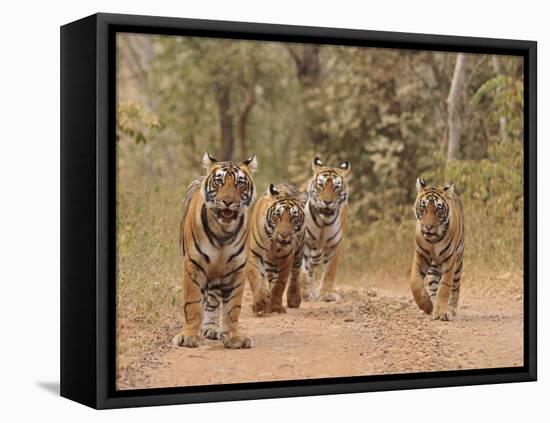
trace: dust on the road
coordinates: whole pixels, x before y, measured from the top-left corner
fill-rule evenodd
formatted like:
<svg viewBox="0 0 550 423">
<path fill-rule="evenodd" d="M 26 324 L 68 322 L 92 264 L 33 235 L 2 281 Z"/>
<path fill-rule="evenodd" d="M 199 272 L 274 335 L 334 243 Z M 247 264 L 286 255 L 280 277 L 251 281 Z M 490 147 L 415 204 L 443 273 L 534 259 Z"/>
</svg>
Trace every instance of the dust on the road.
<svg viewBox="0 0 550 423">
<path fill-rule="evenodd" d="M 451 322 L 434 321 L 419 310 L 408 294 L 406 280 L 384 285 L 385 290 L 372 284 L 368 288 L 340 287 L 342 299 L 339 303 L 304 302 L 299 309 L 287 309 L 287 314 L 273 314 L 263 317 L 254 316 L 251 311 L 251 295 L 246 293 L 241 318 L 241 332 L 253 337 L 254 347 L 248 350 L 226 350 L 220 342 L 206 340 L 201 347 L 194 349 L 171 347 L 170 338 L 179 330 L 176 322 L 166 330 L 166 341 L 161 349 L 151 349 L 138 363 L 118 370 L 117 389 L 130 389 L 298 379 L 486 368 L 523 366 L 523 309 L 522 284 L 519 278 L 507 275 L 504 280 L 475 281 L 470 292 L 466 288 L 460 305 L 458 318 Z"/>
</svg>

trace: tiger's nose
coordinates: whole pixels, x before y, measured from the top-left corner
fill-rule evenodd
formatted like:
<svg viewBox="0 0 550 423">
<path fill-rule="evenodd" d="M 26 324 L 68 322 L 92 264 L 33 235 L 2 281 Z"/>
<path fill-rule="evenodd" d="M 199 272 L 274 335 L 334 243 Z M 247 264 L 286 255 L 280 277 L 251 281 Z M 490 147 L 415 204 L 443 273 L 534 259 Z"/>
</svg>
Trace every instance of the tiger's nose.
<svg viewBox="0 0 550 423">
<path fill-rule="evenodd" d="M 233 204 L 233 200 L 221 200 L 223 204 L 227 207 L 229 207 Z"/>
<path fill-rule="evenodd" d="M 323 200 L 324 203 L 326 203 L 324 204 L 328 206 L 329 205 L 332 203 L 332 200 Z"/>
<path fill-rule="evenodd" d="M 286 235 L 279 235 L 278 240 L 279 243 L 284 244 L 288 244 L 291 242 L 292 236 L 290 235 L 284 236 Z"/>
</svg>

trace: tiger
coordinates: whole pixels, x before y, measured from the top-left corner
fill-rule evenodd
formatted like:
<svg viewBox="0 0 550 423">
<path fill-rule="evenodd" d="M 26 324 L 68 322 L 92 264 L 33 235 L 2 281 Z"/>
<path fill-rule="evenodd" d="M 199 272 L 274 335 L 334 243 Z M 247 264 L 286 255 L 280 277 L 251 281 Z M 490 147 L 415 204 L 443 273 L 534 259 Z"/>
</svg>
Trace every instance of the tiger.
<svg viewBox="0 0 550 423">
<path fill-rule="evenodd" d="M 180 244 L 183 255 L 183 299 L 184 323 L 181 331 L 172 339 L 175 346 L 198 347 L 204 338 L 221 340 L 226 348 L 249 348 L 253 345 L 250 338 L 239 334 L 238 324 L 244 287 L 247 256 L 246 244 L 248 233 L 249 208 L 255 196 L 255 187 L 252 177 L 257 168 L 257 161 L 254 155 L 240 163 L 228 161 L 219 162 L 208 153 L 204 153 L 202 162 L 207 174 L 194 179 L 190 184 L 184 197 L 182 217 L 180 227 Z"/>
<path fill-rule="evenodd" d="M 350 163 L 346 160 L 338 167 L 329 167 L 324 165 L 319 158 L 315 157 L 312 163 L 313 177 L 305 184 L 304 189 L 307 193 L 307 202 L 305 206 L 305 236 L 301 282 L 303 287 L 302 298 L 306 301 L 310 301 L 318 297 L 314 280 L 315 270 L 322 261 L 326 266 L 322 279 L 319 296 L 322 301 L 338 301 L 339 297 L 334 288 L 334 283 L 338 262 L 342 252 L 342 243 L 348 219 L 348 195 L 349 189 L 347 179 L 350 169 Z"/>
<path fill-rule="evenodd" d="M 254 206 L 250 220 L 251 229 L 248 242 L 249 258 L 247 269 L 247 276 L 254 298 L 252 310 L 257 314 L 263 314 L 273 312 L 282 313 L 286 312 L 283 302 L 283 295 L 288 281 L 287 298 L 287 307 L 292 308 L 299 308 L 301 301 L 299 279 L 302 260 L 305 216 L 303 208 L 305 201 L 305 194 L 300 192 L 294 185 L 285 183 L 276 185 L 270 184 L 267 190 L 258 200 Z"/>
<path fill-rule="evenodd" d="M 416 219 L 415 240 L 415 250 L 411 273 L 411 287 L 413 296 L 419 308 L 436 320 L 449 321 L 456 317 L 460 291 L 463 263 L 464 241 L 465 236 L 464 227 L 464 215 L 461 201 L 452 183 L 444 186 L 428 186 L 423 179 L 417 178 L 416 184 L 417 190 L 417 197 L 413 207 Z M 425 282 L 429 288 L 429 294 L 425 287 Z"/>
</svg>

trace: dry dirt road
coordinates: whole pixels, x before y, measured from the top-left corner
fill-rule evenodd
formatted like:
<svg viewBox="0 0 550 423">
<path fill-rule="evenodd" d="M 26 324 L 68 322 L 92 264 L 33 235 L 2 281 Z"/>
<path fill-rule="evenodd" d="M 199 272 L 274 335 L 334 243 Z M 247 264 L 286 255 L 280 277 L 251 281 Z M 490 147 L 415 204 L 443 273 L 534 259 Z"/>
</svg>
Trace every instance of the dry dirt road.
<svg viewBox="0 0 550 423">
<path fill-rule="evenodd" d="M 450 322 L 432 321 L 430 317 L 420 312 L 412 300 L 406 280 L 378 283 L 370 281 L 361 287 L 341 286 L 340 291 L 342 299 L 339 303 L 304 302 L 299 309 L 287 309 L 287 314 L 274 314 L 264 317 L 255 317 L 251 311 L 251 295 L 246 292 L 241 317 L 241 332 L 253 338 L 254 348 L 247 350 L 225 350 L 219 341 L 207 341 L 200 348 L 192 349 L 171 346 L 170 339 L 178 330 L 177 323 L 167 329 L 159 348 L 150 349 L 137 364 L 118 372 L 117 389 L 148 388 L 346 376 L 521 366 L 523 362 L 523 304 L 521 275 L 508 275 L 471 281 L 464 284 L 457 320 Z"/>
</svg>

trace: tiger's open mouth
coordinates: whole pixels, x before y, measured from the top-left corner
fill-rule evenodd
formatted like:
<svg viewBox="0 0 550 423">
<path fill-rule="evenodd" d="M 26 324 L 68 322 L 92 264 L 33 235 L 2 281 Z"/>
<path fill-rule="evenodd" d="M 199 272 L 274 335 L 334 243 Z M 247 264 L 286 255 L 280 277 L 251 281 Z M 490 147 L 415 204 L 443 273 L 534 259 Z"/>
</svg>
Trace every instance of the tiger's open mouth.
<svg viewBox="0 0 550 423">
<path fill-rule="evenodd" d="M 425 239 L 429 241 L 435 241 L 439 240 L 440 236 L 440 235 L 437 230 L 427 230 L 422 228 L 421 231 L 422 234 Z"/>
<path fill-rule="evenodd" d="M 277 239 L 278 240 L 276 242 L 280 245 L 287 245 L 291 244 L 292 240 L 293 239 Z"/>
<path fill-rule="evenodd" d="M 321 214 L 327 216 L 333 216 L 336 212 L 336 210 L 328 207 L 323 207 L 325 208 L 321 208 L 320 211 Z"/>
<path fill-rule="evenodd" d="M 238 211 L 229 209 L 230 208 L 224 208 L 222 209 L 217 209 L 217 212 L 218 218 L 226 222 L 228 222 L 236 219 L 238 215 Z"/>
</svg>

